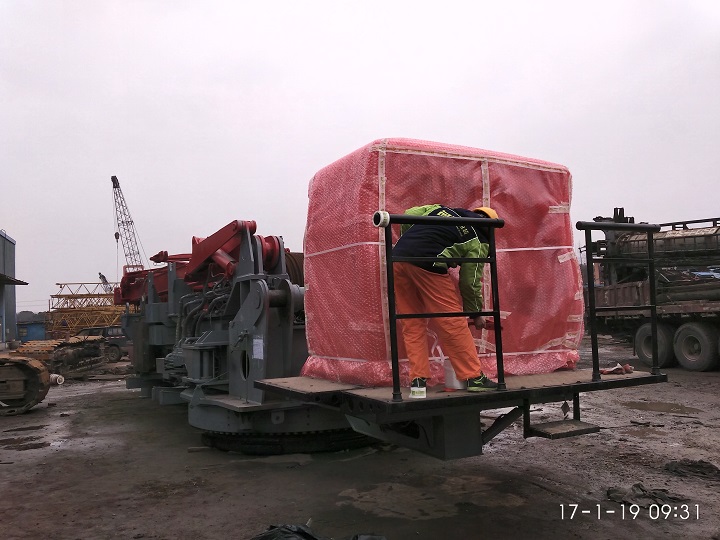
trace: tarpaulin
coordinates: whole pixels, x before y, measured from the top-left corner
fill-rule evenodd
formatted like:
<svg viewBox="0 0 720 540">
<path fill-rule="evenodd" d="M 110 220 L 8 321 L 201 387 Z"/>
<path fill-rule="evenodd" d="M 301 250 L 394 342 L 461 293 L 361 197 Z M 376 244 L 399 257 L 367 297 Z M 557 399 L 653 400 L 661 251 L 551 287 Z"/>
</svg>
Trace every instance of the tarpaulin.
<svg viewBox="0 0 720 540">
<path fill-rule="evenodd" d="M 566 167 L 548 162 L 467 147 L 407 139 L 379 139 L 320 170 L 310 182 L 308 214 L 304 240 L 305 310 L 309 356 L 301 374 L 340 382 L 373 386 L 392 385 L 384 233 L 372 225 L 372 216 L 377 209 L 400 215 L 409 207 L 436 203 L 470 209 L 484 205 L 495 209 L 506 226 L 496 230 L 499 298 L 502 320 L 503 355 L 506 375 L 542 373 L 575 366 L 583 327 L 583 300 L 580 267 L 573 250 L 573 231 L 569 213 L 571 198 L 571 175 Z M 496 376 L 494 333 L 473 330 L 484 373 Z M 430 324 L 428 339 L 431 352 L 431 384 L 443 384 L 445 357 Z M 408 366 L 399 330 L 398 335 L 402 384 L 408 386 Z M 491 309 L 489 265 L 485 265 L 485 310 Z M 397 240 L 400 228 L 393 225 L 393 242 Z"/>
</svg>

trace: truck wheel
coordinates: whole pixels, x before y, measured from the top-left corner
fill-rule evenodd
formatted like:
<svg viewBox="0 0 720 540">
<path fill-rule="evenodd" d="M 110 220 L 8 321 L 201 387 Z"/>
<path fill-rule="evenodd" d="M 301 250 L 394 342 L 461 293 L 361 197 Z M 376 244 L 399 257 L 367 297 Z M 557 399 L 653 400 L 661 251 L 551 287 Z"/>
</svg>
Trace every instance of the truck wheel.
<svg viewBox="0 0 720 540">
<path fill-rule="evenodd" d="M 709 323 L 691 322 L 682 325 L 675 334 L 674 341 L 675 354 L 681 366 L 687 370 L 696 371 L 707 371 L 714 368 L 718 361 L 718 330 Z"/>
<path fill-rule="evenodd" d="M 106 350 L 106 356 L 109 362 L 112 363 L 118 362 L 122 358 L 122 354 L 120 350 L 117 346 L 109 346 Z"/>
<path fill-rule="evenodd" d="M 665 323 L 657 323 L 658 341 L 658 364 L 660 368 L 665 368 L 670 367 L 675 364 L 675 356 L 673 348 L 673 335 L 674 329 L 669 325 Z M 647 367 L 652 367 L 652 336 L 650 323 L 644 323 L 637 331 L 635 335 L 635 349 L 638 357 Z"/>
</svg>

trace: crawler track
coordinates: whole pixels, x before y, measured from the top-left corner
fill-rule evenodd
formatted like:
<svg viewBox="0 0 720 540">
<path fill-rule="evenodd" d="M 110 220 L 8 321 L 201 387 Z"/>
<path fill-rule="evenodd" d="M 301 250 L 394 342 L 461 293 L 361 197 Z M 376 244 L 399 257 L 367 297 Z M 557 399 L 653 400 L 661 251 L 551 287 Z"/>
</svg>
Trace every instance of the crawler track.
<svg viewBox="0 0 720 540">
<path fill-rule="evenodd" d="M 210 432 L 203 433 L 202 441 L 205 446 L 216 448 L 222 451 L 231 451 L 254 455 L 274 455 L 298 453 L 330 452 L 365 447 L 378 441 L 349 429 L 324 431 L 299 433 L 262 433 L 234 434 Z"/>
<path fill-rule="evenodd" d="M 0 359 L 0 416 L 16 415 L 24 413 L 43 400 L 47 394 L 50 386 L 50 373 L 43 362 L 36 359 L 18 357 Z"/>
</svg>

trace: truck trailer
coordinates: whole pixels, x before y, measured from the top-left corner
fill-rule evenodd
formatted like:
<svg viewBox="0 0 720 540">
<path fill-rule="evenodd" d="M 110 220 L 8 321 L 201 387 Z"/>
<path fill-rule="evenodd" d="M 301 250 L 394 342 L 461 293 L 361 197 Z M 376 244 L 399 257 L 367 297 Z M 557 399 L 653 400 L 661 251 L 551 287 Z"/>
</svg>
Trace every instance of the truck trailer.
<svg viewBox="0 0 720 540">
<path fill-rule="evenodd" d="M 661 368 L 670 367 L 677 363 L 687 370 L 704 371 L 716 368 L 720 362 L 718 356 L 720 329 L 720 217 L 687 221 L 678 221 L 659 224 L 661 230 L 653 236 L 654 278 L 649 274 L 647 265 L 648 239 L 644 233 L 612 230 L 606 230 L 604 239 L 590 243 L 586 248 L 593 258 L 594 301 L 598 309 L 597 321 L 603 331 L 619 337 L 633 338 L 635 351 L 640 360 L 649 366 L 652 361 L 652 347 L 651 310 L 648 306 L 651 284 L 657 288 L 656 316 L 658 359 Z M 596 217 L 594 221 L 601 224 L 633 224 L 634 218 L 625 215 L 624 208 L 615 208 L 613 217 Z"/>
</svg>

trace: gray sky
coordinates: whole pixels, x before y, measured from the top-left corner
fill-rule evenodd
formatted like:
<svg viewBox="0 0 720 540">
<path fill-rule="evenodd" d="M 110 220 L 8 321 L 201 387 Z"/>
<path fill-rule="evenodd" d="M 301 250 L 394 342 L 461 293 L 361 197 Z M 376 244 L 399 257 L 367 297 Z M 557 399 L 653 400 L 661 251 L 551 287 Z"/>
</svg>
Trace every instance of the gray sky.
<svg viewBox="0 0 720 540">
<path fill-rule="evenodd" d="M 572 222 L 610 214 L 619 205 L 639 221 L 659 222 L 720 216 L 717 192 L 720 164 L 720 3 L 715 0 L 643 1 L 339 1 L 58 1 L 0 0 L 0 227 L 17 241 L 16 276 L 31 285 L 17 287 L 18 310 L 45 310 L 58 282 L 94 282 L 101 271 L 112 281 L 119 277 L 125 255 L 116 247 L 111 175 L 118 176 L 145 253 L 190 251 L 191 236 L 207 236 L 234 219 L 254 219 L 261 235 L 282 235 L 288 247 L 300 252 L 306 216 L 308 182 L 317 170 L 373 140 L 385 137 L 405 137 L 471 146 L 566 164 L 574 175 Z"/>
</svg>

